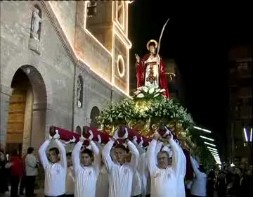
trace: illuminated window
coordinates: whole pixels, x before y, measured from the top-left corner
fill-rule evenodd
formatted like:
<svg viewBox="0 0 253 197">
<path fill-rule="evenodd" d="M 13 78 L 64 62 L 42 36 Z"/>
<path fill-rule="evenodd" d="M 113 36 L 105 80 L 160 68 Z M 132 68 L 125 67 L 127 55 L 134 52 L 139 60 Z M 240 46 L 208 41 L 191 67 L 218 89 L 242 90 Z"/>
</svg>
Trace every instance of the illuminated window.
<svg viewBox="0 0 253 197">
<path fill-rule="evenodd" d="M 117 64 L 117 68 L 119 76 L 122 77 L 125 75 L 125 69 L 124 60 L 122 56 L 120 54 L 118 57 Z"/>
</svg>

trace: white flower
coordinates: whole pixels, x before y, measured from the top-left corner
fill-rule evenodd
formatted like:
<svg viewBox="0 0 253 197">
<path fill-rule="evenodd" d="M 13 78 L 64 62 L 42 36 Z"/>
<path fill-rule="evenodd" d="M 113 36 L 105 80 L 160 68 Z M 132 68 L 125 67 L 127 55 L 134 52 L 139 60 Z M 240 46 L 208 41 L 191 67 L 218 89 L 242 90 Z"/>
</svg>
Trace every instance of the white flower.
<svg viewBox="0 0 253 197">
<path fill-rule="evenodd" d="M 143 90 L 146 94 L 148 92 L 148 88 L 147 87 L 143 87 Z"/>
<path fill-rule="evenodd" d="M 137 98 L 144 98 L 144 94 L 141 93 L 137 95 Z"/>
<path fill-rule="evenodd" d="M 160 92 L 165 92 L 167 90 L 163 89 L 160 89 Z"/>
<path fill-rule="evenodd" d="M 154 98 L 160 95 L 159 93 L 158 93 L 154 95 Z"/>
<path fill-rule="evenodd" d="M 136 95 L 137 95 L 142 91 L 138 90 L 133 93 Z"/>
<path fill-rule="evenodd" d="M 150 94 L 154 93 L 155 89 L 154 87 L 153 87 L 149 89 L 149 94 Z"/>
</svg>

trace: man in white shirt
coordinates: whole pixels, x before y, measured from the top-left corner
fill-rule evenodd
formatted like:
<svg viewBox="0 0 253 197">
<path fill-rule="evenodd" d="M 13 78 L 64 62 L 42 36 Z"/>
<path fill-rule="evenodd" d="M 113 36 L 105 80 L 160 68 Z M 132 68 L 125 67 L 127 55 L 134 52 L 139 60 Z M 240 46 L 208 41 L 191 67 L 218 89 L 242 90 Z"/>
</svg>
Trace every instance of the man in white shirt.
<svg viewBox="0 0 253 197">
<path fill-rule="evenodd" d="M 131 153 L 131 159 L 129 163 L 127 161 L 127 154 L 128 150 L 124 145 L 120 144 L 116 145 L 114 148 L 114 154 L 116 161 L 116 162 L 113 161 L 110 155 L 111 150 L 115 141 L 119 138 L 118 133 L 118 129 L 114 132 L 114 136 L 110 140 L 104 147 L 102 152 L 103 160 L 108 172 L 109 178 L 109 197 L 129 197 L 131 196 L 133 175 L 136 168 L 138 164 L 139 154 L 138 150 L 137 149 L 133 143 L 127 139 L 126 142 L 129 149 Z M 128 133 L 126 130 L 125 133 L 123 137 L 121 138 L 125 139 L 128 137 Z"/>
<path fill-rule="evenodd" d="M 35 179 L 38 173 L 37 166 L 38 168 L 37 162 L 38 162 L 34 154 L 33 155 L 34 148 L 30 147 L 27 150 L 27 154 L 25 158 L 25 164 L 26 182 L 26 187 L 25 191 L 26 197 L 33 197 L 34 193 L 35 181 Z"/>
<path fill-rule="evenodd" d="M 179 173 L 177 179 L 178 183 L 177 184 L 177 197 L 184 197 L 186 196 L 185 189 L 185 184 L 184 180 L 186 173 L 186 158 L 182 148 L 181 147 L 178 141 L 178 145 L 180 153 L 179 155 L 180 159 L 179 166 L 180 164 L 179 169 Z"/>
<path fill-rule="evenodd" d="M 194 178 L 192 182 L 191 189 L 191 195 L 194 196 L 204 197 L 206 196 L 206 192 L 207 176 L 202 166 L 198 164 L 198 162 L 192 157 L 190 157 L 191 162 L 194 173 Z"/>
<path fill-rule="evenodd" d="M 151 179 L 151 197 L 177 197 L 177 178 L 179 174 L 179 168 L 180 164 L 179 162 L 180 156 L 180 152 L 179 147 L 175 141 L 174 142 L 173 138 L 172 134 L 168 134 L 167 137 L 169 141 L 171 148 L 173 152 L 172 159 L 172 165 L 169 165 L 169 155 L 167 151 L 160 151 L 156 156 L 156 148 L 158 140 L 161 136 L 156 132 L 153 137 L 153 139 L 150 144 L 148 150 L 148 162 Z M 157 164 L 156 166 L 156 162 L 157 160 Z"/>
<path fill-rule="evenodd" d="M 96 188 L 96 184 L 99 173 L 99 169 L 101 161 L 101 157 L 99 153 L 99 150 L 96 144 L 92 141 L 93 135 L 91 134 L 88 140 L 91 147 L 91 150 L 87 148 L 86 148 L 80 153 L 83 143 L 86 138 L 85 139 L 82 135 L 79 140 L 79 141 L 75 146 L 72 152 L 72 161 L 74 170 L 75 182 L 75 197 L 95 197 Z M 94 158 L 94 163 L 92 163 L 92 162 Z"/>
<path fill-rule="evenodd" d="M 59 140 L 60 136 L 56 130 L 56 134 L 53 137 L 49 136 L 49 139 L 44 142 L 39 149 L 39 153 L 40 159 L 41 162 L 45 172 L 45 176 L 44 191 L 45 197 L 61 197 L 65 196 L 65 187 L 66 175 L 67 167 L 66 152 L 64 146 Z M 57 146 L 49 149 L 49 158 L 48 160 L 47 153 L 47 149 L 49 145 L 51 140 L 54 140 Z"/>
</svg>

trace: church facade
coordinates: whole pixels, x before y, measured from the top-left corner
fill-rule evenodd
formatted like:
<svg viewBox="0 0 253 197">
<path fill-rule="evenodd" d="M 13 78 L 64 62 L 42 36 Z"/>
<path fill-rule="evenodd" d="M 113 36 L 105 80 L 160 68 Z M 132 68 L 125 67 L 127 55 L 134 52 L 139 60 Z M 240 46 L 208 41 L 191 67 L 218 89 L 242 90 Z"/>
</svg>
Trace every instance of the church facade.
<svg viewBox="0 0 253 197">
<path fill-rule="evenodd" d="M 1 30 L 0 95 L 1 110 L 0 127 L 0 144 L 7 149 L 15 147 L 26 150 L 29 145 L 37 148 L 47 136 L 49 127 L 53 125 L 77 132 L 81 132 L 83 125 L 97 126 L 95 118 L 103 108 L 113 101 L 117 101 L 129 96 L 129 51 L 131 47 L 131 43 L 128 37 L 128 9 L 130 1 L 10 1 L 1 1 Z"/>
</svg>

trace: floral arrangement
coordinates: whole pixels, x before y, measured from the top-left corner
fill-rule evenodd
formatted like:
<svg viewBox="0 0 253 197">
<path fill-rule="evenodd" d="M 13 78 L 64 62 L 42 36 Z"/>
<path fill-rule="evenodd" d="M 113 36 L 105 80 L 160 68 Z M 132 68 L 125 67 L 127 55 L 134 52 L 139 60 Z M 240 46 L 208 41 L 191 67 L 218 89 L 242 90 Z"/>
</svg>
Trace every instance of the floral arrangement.
<svg viewBox="0 0 253 197">
<path fill-rule="evenodd" d="M 170 129 L 175 130 L 175 125 L 177 131 L 179 125 L 180 129 L 186 131 L 191 128 L 194 124 L 190 114 L 188 113 L 186 109 L 173 99 L 168 99 L 163 96 L 164 90 L 157 88 L 151 88 L 143 86 L 143 87 L 139 87 L 134 93 L 133 99 L 126 99 L 120 102 L 111 104 L 106 109 L 102 111 L 100 115 L 97 119 L 99 124 L 106 128 L 123 124 L 127 125 L 132 128 L 138 126 L 138 130 L 140 130 L 140 124 L 145 125 L 145 129 L 149 130 L 152 125 L 158 126 L 160 124 L 167 125 Z"/>
<path fill-rule="evenodd" d="M 165 91 L 165 89 L 162 89 L 154 87 L 143 86 L 138 88 L 137 89 L 134 93 L 134 94 L 133 98 L 136 99 L 147 99 L 145 100 L 152 99 L 161 99 L 163 98 L 163 94 Z"/>
<path fill-rule="evenodd" d="M 191 116 L 187 111 L 180 103 L 173 99 L 169 99 L 165 98 L 163 94 L 165 90 L 157 88 L 152 88 L 143 86 L 138 88 L 133 94 L 132 99 L 125 99 L 119 102 L 110 104 L 107 108 L 103 110 L 97 118 L 98 123 L 102 126 L 103 130 L 111 134 L 115 127 L 119 125 L 126 125 L 137 130 L 141 134 L 148 137 L 153 133 L 149 133 L 161 125 L 165 125 L 177 135 L 182 142 L 185 147 L 201 157 L 203 161 L 206 160 L 205 164 L 212 165 L 214 164 L 214 160 L 204 145 L 199 139 L 198 133 L 194 132 L 193 125 L 194 127 L 194 122 Z"/>
</svg>

